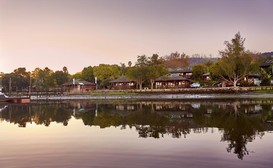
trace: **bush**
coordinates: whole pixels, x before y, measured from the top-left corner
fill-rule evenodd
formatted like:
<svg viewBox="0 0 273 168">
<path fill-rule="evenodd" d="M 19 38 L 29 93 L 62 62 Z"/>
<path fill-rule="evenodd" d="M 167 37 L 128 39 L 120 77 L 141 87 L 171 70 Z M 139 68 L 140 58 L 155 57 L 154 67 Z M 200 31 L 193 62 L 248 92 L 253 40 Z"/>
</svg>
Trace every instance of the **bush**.
<svg viewBox="0 0 273 168">
<path fill-rule="evenodd" d="M 260 85 L 262 86 L 266 86 L 270 85 L 271 80 L 269 79 L 271 78 L 266 78 L 262 80 Z"/>
</svg>

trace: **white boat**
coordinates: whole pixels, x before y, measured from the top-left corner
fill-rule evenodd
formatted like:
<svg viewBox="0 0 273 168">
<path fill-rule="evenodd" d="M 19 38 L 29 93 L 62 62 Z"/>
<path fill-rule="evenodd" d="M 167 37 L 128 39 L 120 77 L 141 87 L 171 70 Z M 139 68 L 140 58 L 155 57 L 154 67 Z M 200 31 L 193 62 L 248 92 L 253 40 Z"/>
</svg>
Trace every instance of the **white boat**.
<svg viewBox="0 0 273 168">
<path fill-rule="evenodd" d="M 8 96 L 1 92 L 0 93 L 0 98 L 8 98 Z"/>
</svg>

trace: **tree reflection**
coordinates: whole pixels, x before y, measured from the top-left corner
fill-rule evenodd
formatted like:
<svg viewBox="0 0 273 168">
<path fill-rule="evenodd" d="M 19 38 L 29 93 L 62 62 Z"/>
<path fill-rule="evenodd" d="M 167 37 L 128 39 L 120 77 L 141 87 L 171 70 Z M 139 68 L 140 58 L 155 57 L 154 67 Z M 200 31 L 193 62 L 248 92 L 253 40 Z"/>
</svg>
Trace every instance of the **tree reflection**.
<svg viewBox="0 0 273 168">
<path fill-rule="evenodd" d="M 161 116 L 156 113 L 152 112 L 150 106 L 145 106 L 140 108 L 142 108 L 142 109 L 135 112 L 130 113 L 127 117 L 127 121 L 128 125 L 133 126 L 135 126 L 136 130 L 139 132 L 139 136 L 145 138 L 150 137 L 159 138 L 163 136 L 166 132 L 165 127 L 168 123 L 168 118 L 164 117 L 166 116 Z"/>
<path fill-rule="evenodd" d="M 31 122 L 31 114 L 29 112 L 29 107 L 27 106 L 15 106 L 12 110 L 8 107 L 1 112 L 1 118 L 5 120 L 10 122 L 11 123 L 18 124 L 20 128 L 21 127 L 26 127 L 26 123 Z"/>
<path fill-rule="evenodd" d="M 270 100 L 268 103 L 248 101 L 231 101 L 209 102 L 194 102 L 194 106 L 191 102 L 150 102 L 128 103 L 124 102 L 118 103 L 97 103 L 91 102 L 71 101 L 73 102 L 54 103 L 46 104 L 46 103 L 26 105 L 10 105 L 2 109 L 0 113 L 1 120 L 5 120 L 11 123 L 17 124 L 21 127 L 26 127 L 28 123 L 34 123 L 38 125 L 50 126 L 51 122 L 60 123 L 65 126 L 69 125 L 69 121 L 72 117 L 78 120 L 82 120 L 83 124 L 87 126 L 97 126 L 104 128 L 112 126 L 124 129 L 128 126 L 130 128 L 135 128 L 140 138 L 161 138 L 165 135 L 170 135 L 174 138 L 185 137 L 192 132 L 197 133 L 207 132 L 209 127 L 217 127 L 222 133 L 221 141 L 228 142 L 227 152 L 232 152 L 236 154 L 240 160 L 250 153 L 247 148 L 247 143 L 251 142 L 257 137 L 262 137 L 265 130 L 272 130 L 272 123 L 273 119 L 272 110 L 272 103 Z"/>
<path fill-rule="evenodd" d="M 247 142 L 252 142 L 255 138 L 257 136 L 261 137 L 263 136 L 264 126 L 260 119 L 260 117 L 256 116 L 248 116 L 245 112 L 245 108 L 242 108 L 238 106 L 234 107 L 234 103 L 230 108 L 221 109 L 212 113 L 210 122 L 214 126 L 219 128 L 223 130 L 223 135 L 221 139 L 221 141 L 226 141 L 229 143 L 227 149 L 228 152 L 231 152 L 236 153 L 239 159 L 243 159 L 244 156 L 249 154 L 249 152 L 246 147 Z M 234 109 L 231 108 L 233 107 Z"/>
<path fill-rule="evenodd" d="M 8 108 L 1 112 L 1 118 L 5 120 L 11 122 L 9 123 L 19 124 L 19 127 L 26 127 L 27 123 L 31 123 L 33 122 L 38 125 L 42 125 L 49 126 L 51 122 L 62 123 L 65 127 L 68 123 L 68 122 L 71 117 L 71 113 L 62 110 L 62 108 L 58 105 L 47 105 L 45 104 L 41 105 L 35 104 L 33 105 L 21 105 L 9 106 Z"/>
</svg>

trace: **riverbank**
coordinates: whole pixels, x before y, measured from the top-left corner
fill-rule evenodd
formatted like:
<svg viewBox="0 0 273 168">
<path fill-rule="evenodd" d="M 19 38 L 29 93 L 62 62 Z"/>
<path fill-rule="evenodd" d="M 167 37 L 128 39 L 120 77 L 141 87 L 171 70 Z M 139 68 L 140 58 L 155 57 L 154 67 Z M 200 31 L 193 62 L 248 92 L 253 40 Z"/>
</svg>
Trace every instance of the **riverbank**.
<svg viewBox="0 0 273 168">
<path fill-rule="evenodd" d="M 180 100 L 187 99 L 252 99 L 257 98 L 261 99 L 266 98 L 272 98 L 273 100 L 273 94 L 271 93 L 261 93 L 263 94 L 255 93 L 247 93 L 227 94 L 158 94 L 160 93 L 154 94 L 124 94 L 116 95 L 106 94 L 106 93 L 102 95 L 65 95 L 45 96 L 31 96 L 31 100 L 120 100 L 125 99 L 123 100 L 130 99 L 134 99 L 139 100 L 137 99 L 144 100 L 177 100 L 182 99 Z"/>
<path fill-rule="evenodd" d="M 273 98 L 273 86 L 258 86 L 254 87 L 226 87 L 220 88 L 222 87 L 194 88 L 190 88 L 168 89 L 160 89 L 126 90 L 94 90 L 86 92 L 78 91 L 80 92 L 59 92 L 47 91 L 49 92 L 43 91 L 31 92 L 31 97 L 30 95 L 31 100 L 73 100 L 82 99 L 89 100 L 87 99 L 95 100 L 112 99 L 110 100 L 117 99 L 163 99 L 161 100 L 168 99 L 225 99 L 230 98 L 228 99 L 243 98 Z M 29 97 L 29 92 L 25 94 L 16 92 L 10 95 L 16 95 L 12 97 Z"/>
<path fill-rule="evenodd" d="M 102 94 L 100 93 L 109 94 L 135 94 L 133 93 L 140 94 L 226 94 L 245 93 L 250 93 L 255 92 L 266 93 L 268 92 L 273 93 L 273 86 L 255 86 L 251 87 L 210 87 L 190 88 L 184 88 L 164 89 L 149 89 L 135 90 L 137 89 L 131 90 L 96 90 L 91 93 L 94 94 Z"/>
</svg>

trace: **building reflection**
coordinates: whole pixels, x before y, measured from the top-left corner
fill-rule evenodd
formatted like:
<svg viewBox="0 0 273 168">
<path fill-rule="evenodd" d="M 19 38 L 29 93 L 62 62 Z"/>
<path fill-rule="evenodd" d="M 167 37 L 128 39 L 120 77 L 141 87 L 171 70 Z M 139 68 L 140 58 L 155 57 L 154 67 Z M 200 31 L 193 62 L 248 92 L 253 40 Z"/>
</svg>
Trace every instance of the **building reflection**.
<svg viewBox="0 0 273 168">
<path fill-rule="evenodd" d="M 235 153 L 242 160 L 244 156 L 249 154 L 246 145 L 257 137 L 262 137 L 265 131 L 273 131 L 272 100 L 261 100 L 257 101 L 253 100 L 223 101 L 217 101 L 194 101 L 190 102 L 180 101 L 163 101 L 127 102 L 103 102 L 73 101 L 52 103 L 36 103 L 29 105 L 4 105 L 0 106 L 0 119 L 17 125 L 20 127 L 27 127 L 27 124 L 34 123 L 38 125 L 50 126 L 51 122 L 59 123 L 65 126 L 69 125 L 69 121 L 72 117 L 79 120 L 82 120 L 84 125 L 89 126 L 97 126 L 104 128 L 112 126 L 119 127 L 123 129 L 130 128 L 135 128 L 141 138 L 146 138 L 150 137 L 157 138 L 161 138 L 166 135 L 170 135 L 174 138 L 188 137 L 186 136 L 191 133 L 204 133 L 208 132 L 208 128 L 212 127 L 217 128 L 222 134 L 221 141 L 228 142 L 227 152 Z"/>
</svg>

